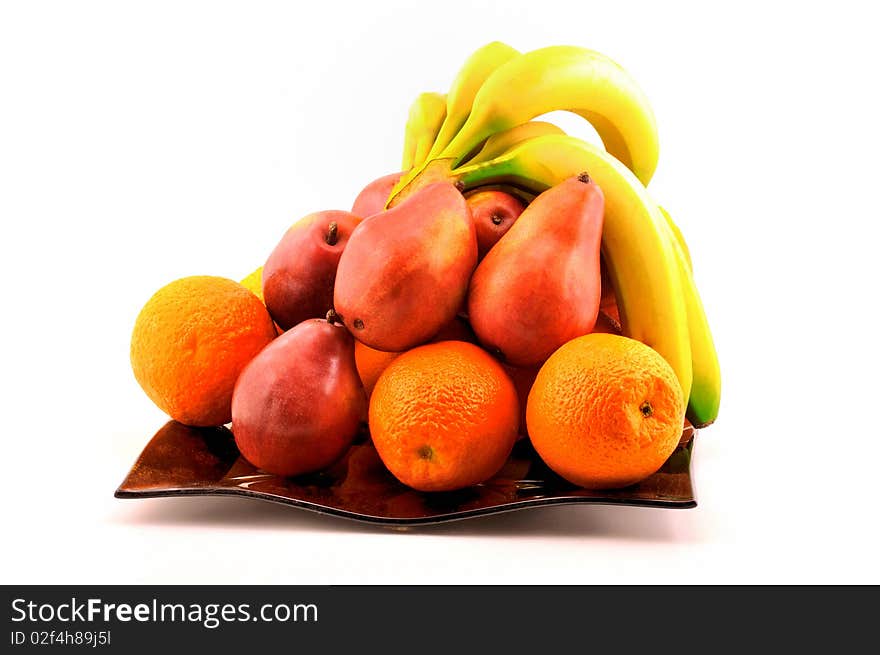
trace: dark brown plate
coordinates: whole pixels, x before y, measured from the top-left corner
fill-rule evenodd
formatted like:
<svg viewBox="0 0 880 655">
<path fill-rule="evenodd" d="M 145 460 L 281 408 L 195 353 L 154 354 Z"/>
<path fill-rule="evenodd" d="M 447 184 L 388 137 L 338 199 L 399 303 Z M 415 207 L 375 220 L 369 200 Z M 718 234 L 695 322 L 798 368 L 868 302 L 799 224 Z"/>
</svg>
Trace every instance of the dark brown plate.
<svg viewBox="0 0 880 655">
<path fill-rule="evenodd" d="M 355 444 L 342 460 L 324 472 L 295 478 L 285 478 L 261 472 L 239 455 L 231 432 L 225 428 L 194 428 L 170 421 L 158 431 L 146 447 L 115 494 L 116 498 L 141 498 L 198 495 L 236 495 L 290 505 L 322 513 L 388 526 L 403 526 L 436 523 L 515 510 L 551 505 L 586 503 L 668 508 L 694 508 L 696 504 L 690 473 L 690 467 L 695 431 L 689 427 L 684 430 L 678 447 L 659 471 L 640 483 L 623 489 L 595 491 L 578 488 L 561 479 L 546 467 L 526 440 L 519 441 L 506 465 L 494 478 L 480 485 L 456 492 L 424 493 L 414 491 L 398 482 L 385 468 L 368 439 Z"/>
</svg>

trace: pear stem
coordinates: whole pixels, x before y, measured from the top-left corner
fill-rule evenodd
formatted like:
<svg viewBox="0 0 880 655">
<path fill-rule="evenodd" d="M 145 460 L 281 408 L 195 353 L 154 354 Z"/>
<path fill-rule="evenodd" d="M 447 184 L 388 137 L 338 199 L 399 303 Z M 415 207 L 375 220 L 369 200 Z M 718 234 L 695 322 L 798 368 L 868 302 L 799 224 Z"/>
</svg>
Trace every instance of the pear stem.
<svg viewBox="0 0 880 655">
<path fill-rule="evenodd" d="M 329 224 L 328 228 L 328 232 L 325 238 L 326 243 L 331 246 L 336 244 L 338 240 L 338 223 L 334 221 Z"/>
<path fill-rule="evenodd" d="M 331 308 L 326 315 L 326 321 L 332 325 L 337 323 L 341 323 L 341 317 L 336 313 L 334 309 Z"/>
</svg>

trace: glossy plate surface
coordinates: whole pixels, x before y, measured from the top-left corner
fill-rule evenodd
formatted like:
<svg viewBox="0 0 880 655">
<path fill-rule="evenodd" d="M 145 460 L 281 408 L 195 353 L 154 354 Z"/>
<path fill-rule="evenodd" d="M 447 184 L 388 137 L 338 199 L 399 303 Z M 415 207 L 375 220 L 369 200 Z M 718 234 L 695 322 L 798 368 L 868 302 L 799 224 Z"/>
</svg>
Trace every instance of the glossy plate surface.
<svg viewBox="0 0 880 655">
<path fill-rule="evenodd" d="M 691 508 L 697 506 L 689 470 L 696 431 L 685 427 L 679 446 L 659 471 L 639 484 L 616 490 L 590 491 L 573 486 L 557 476 L 544 465 L 527 440 L 519 441 L 506 465 L 494 478 L 478 486 L 455 492 L 425 493 L 414 491 L 398 482 L 385 468 L 372 445 L 366 439 L 352 446 L 346 456 L 331 468 L 320 473 L 294 478 L 285 478 L 261 472 L 239 455 L 231 432 L 225 428 L 192 428 L 170 420 L 150 441 L 115 494 L 119 498 L 139 498 L 196 495 L 236 495 L 295 506 L 321 513 L 390 526 L 402 526 L 436 523 L 502 512 L 556 504 L 595 503 L 670 508 Z"/>
</svg>

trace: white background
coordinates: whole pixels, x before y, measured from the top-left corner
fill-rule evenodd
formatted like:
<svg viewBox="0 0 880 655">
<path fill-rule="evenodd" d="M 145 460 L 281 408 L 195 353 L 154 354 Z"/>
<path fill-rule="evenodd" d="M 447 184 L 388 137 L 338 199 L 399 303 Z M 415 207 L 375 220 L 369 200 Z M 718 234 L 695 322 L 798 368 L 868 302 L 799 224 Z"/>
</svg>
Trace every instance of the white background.
<svg viewBox="0 0 880 655">
<path fill-rule="evenodd" d="M 2 2 L 0 14 L 0 259 L 3 278 L 0 377 L 3 492 L 0 578 L 4 582 L 310 583 L 879 582 L 876 497 L 880 457 L 877 292 L 878 155 L 877 38 L 865 3 L 662 3 L 445 0 L 441 3 Z M 114 500 L 112 493 L 147 440 L 165 420 L 136 385 L 127 362 L 130 330 L 141 306 L 157 288 L 180 275 L 211 274 L 240 278 L 262 263 L 284 230 L 298 217 L 318 209 L 347 208 L 364 183 L 399 166 L 403 127 L 410 99 L 423 90 L 445 91 L 469 51 L 498 38 L 522 50 L 562 43 L 585 45 L 610 55 L 636 76 L 654 105 L 663 151 L 651 191 L 676 217 L 690 242 L 694 266 L 722 359 L 725 387 L 720 419 L 697 438 L 694 464 L 700 507 L 690 511 L 590 507 L 546 509 L 401 534 L 253 501 L 233 499 Z"/>
</svg>

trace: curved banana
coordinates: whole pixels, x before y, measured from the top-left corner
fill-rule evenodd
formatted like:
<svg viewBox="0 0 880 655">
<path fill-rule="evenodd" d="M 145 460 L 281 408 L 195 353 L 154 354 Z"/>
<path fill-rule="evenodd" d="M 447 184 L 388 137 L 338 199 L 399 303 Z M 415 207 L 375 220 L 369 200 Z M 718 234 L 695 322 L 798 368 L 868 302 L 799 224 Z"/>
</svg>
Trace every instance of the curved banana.
<svg viewBox="0 0 880 655">
<path fill-rule="evenodd" d="M 566 134 L 562 129 L 551 123 L 540 121 L 530 121 L 499 133 L 495 134 L 488 138 L 481 150 L 473 157 L 467 160 L 467 165 L 479 164 L 493 159 L 503 154 L 515 146 L 529 139 L 550 134 L 562 135 Z"/>
<path fill-rule="evenodd" d="M 430 158 L 453 159 L 456 167 L 481 143 L 493 134 L 510 128 L 552 111 L 566 110 L 579 114 L 591 123 L 600 136 L 607 150 L 631 170 L 646 187 L 657 165 L 659 148 L 655 118 L 645 95 L 628 73 L 608 57 L 594 51 L 574 46 L 551 46 L 518 56 L 498 68 L 485 80 L 474 98 L 468 118 L 452 140 L 441 152 L 436 147 L 444 141 L 439 138 Z"/>
<path fill-rule="evenodd" d="M 401 170 L 407 171 L 422 164 L 434 143 L 435 139 L 446 116 L 446 95 L 432 92 L 425 92 L 416 97 L 410 108 L 405 129 L 402 166 Z"/>
<path fill-rule="evenodd" d="M 519 55 L 519 51 L 504 43 L 495 41 L 480 48 L 471 54 L 458 73 L 447 95 L 446 117 L 429 154 L 429 159 L 444 149 L 458 132 L 469 116 L 474 99 L 484 83 L 496 69 Z M 473 148 L 480 144 L 473 144 Z"/>
<path fill-rule="evenodd" d="M 602 250 L 617 297 L 624 334 L 649 345 L 665 358 L 677 375 L 685 398 L 689 398 L 692 378 L 690 345 L 685 301 L 681 293 L 682 283 L 675 252 L 667 236 L 666 221 L 644 187 L 627 167 L 600 148 L 570 136 L 548 135 L 527 140 L 494 160 L 453 170 L 453 179 L 467 188 L 484 184 L 505 183 L 539 192 L 585 170 L 597 183 L 605 195 L 605 215 L 602 243 Z"/>
<path fill-rule="evenodd" d="M 450 164 L 444 163 L 437 167 L 432 161 L 440 151 L 444 149 L 468 118 L 474 98 L 485 81 L 498 67 L 520 55 L 517 50 L 501 42 L 496 41 L 483 46 L 471 54 L 459 71 L 446 97 L 446 114 L 439 131 L 425 160 L 408 171 L 391 191 L 387 207 L 393 206 L 413 191 L 436 177 L 441 178 L 447 174 L 450 168 Z M 426 168 L 434 169 L 426 175 L 421 175 Z M 474 150 L 481 144 L 477 143 L 473 145 Z"/>
<path fill-rule="evenodd" d="M 686 415 L 696 429 L 705 427 L 714 422 L 719 410 L 721 390 L 721 378 L 719 361 L 701 299 L 693 278 L 686 244 L 677 225 L 673 222 L 666 210 L 660 207 L 660 211 L 666 220 L 668 238 L 675 251 L 682 284 L 682 291 L 685 301 L 691 350 L 692 370 L 692 383 Z"/>
</svg>

